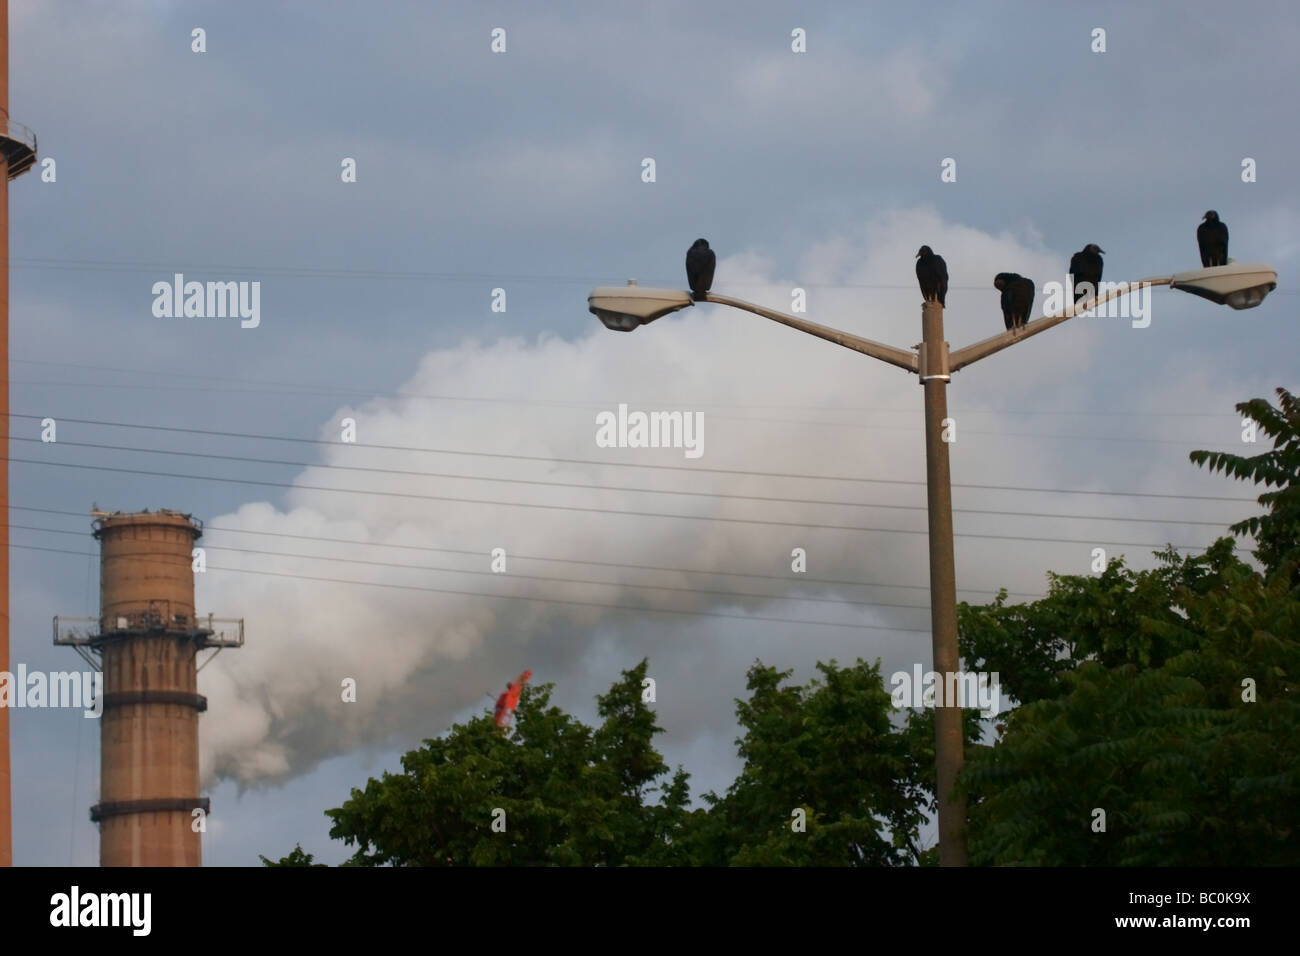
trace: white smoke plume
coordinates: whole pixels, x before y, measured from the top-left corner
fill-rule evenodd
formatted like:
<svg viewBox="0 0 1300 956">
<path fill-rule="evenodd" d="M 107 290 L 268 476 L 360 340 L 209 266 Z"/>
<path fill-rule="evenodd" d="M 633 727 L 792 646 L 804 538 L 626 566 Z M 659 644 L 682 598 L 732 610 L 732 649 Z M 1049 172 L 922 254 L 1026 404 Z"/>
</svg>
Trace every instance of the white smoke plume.
<svg viewBox="0 0 1300 956">
<path fill-rule="evenodd" d="M 321 463 L 461 475 L 455 479 L 306 467 L 287 497 L 287 512 L 260 500 L 208 521 L 209 527 L 448 549 L 452 552 L 386 548 L 211 530 L 203 538 L 213 570 L 199 578 L 199 604 L 247 619 L 247 645 L 221 655 L 200 677 L 211 706 L 202 727 L 204 778 L 232 778 L 249 785 L 284 779 L 350 750 L 436 735 L 468 708 L 484 705 L 524 666 L 550 681 L 577 667 L 596 639 L 651 620 L 710 632 L 710 620 L 480 596 L 493 593 L 581 602 L 928 628 L 925 611 L 802 604 L 632 587 L 636 584 L 926 604 L 925 593 L 810 584 L 789 571 L 793 547 L 808 549 L 809 577 L 927 584 L 926 537 L 525 508 L 389 496 L 379 492 L 717 517 L 924 530 L 924 512 L 510 484 L 485 478 L 924 505 L 924 486 L 872 485 L 380 450 L 371 445 L 474 450 L 527 456 L 924 480 L 921 392 L 913 376 L 744 312 L 701 304 L 627 335 L 607 331 L 593 318 L 590 332 L 571 342 L 545 334 L 439 350 L 426 356 L 412 379 L 362 405 L 341 408 L 319 430 Z M 951 276 L 947 334 L 954 348 L 1002 330 L 993 274 L 1012 269 L 1042 282 L 1062 279 L 1070 250 L 1049 251 L 1033 237 L 990 236 L 921 210 L 882 215 L 853 235 L 811 249 L 795 280 L 774 275 L 765 260 L 721 250 L 715 288 L 789 312 L 792 287 L 807 288 L 808 318 L 905 348 L 920 341 L 920 298 L 911 272 L 915 249 L 927 242 L 947 259 Z M 1024 418 L 962 418 L 965 409 L 1014 405 L 1035 389 L 1060 380 L 1062 394 L 1082 388 L 1096 334 L 1133 335 L 1126 322 L 1080 319 L 961 375 L 949 391 L 962 433 L 954 450 L 954 479 L 1072 487 L 1099 482 L 1107 453 L 1118 458 L 1111 484 L 1134 486 L 1142 479 L 1122 464 L 1130 448 L 1062 447 L 1010 462 L 1006 447 L 980 430 L 1025 430 Z M 689 462 L 680 449 L 601 449 L 595 443 L 595 415 L 624 401 L 633 409 L 705 413 L 705 454 Z M 1061 557 L 1058 549 L 958 539 L 958 583 L 1043 587 L 1041 569 Z M 492 549 L 505 549 L 508 573 L 488 576 L 244 553 L 225 547 L 489 572 Z M 598 566 L 602 562 L 789 576 L 786 582 Z M 860 650 L 889 653 L 901 636 L 880 631 L 846 632 Z M 405 586 L 371 587 L 225 570 L 230 568 Z M 521 578 L 521 574 L 608 581 L 605 587 Z M 343 418 L 356 419 L 356 445 L 340 441 Z M 524 554 L 597 562 L 596 566 L 527 560 Z M 906 632 L 911 661 L 929 637 Z M 300 486 L 362 488 L 374 494 L 330 493 Z M 341 700 L 346 678 L 356 680 L 356 703 Z M 1171 464 L 1165 481 L 1176 485 L 1187 467 Z M 493 401 L 442 400 L 430 396 L 482 397 Z"/>
</svg>

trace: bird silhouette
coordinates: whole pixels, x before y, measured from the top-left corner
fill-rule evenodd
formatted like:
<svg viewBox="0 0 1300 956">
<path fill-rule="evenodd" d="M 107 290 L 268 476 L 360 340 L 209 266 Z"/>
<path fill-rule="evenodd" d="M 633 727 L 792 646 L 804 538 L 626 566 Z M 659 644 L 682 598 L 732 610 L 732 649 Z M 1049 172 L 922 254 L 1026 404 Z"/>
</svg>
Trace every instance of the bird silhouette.
<svg viewBox="0 0 1300 956">
<path fill-rule="evenodd" d="M 940 305 L 945 305 L 948 286 L 948 274 L 945 261 L 927 245 L 923 245 L 917 253 L 916 274 L 925 301 L 938 301 Z"/>
<path fill-rule="evenodd" d="M 994 287 L 1001 291 L 1001 304 L 1006 330 L 1023 327 L 1029 319 L 1036 288 L 1032 280 L 1015 273 L 1000 273 L 995 276 Z"/>
<path fill-rule="evenodd" d="M 700 238 L 693 243 L 686 255 L 686 268 L 689 287 L 695 300 L 700 302 L 710 289 L 713 281 L 716 263 L 716 255 L 710 248 L 707 240 Z"/>
<path fill-rule="evenodd" d="M 1084 299 L 1096 296 L 1103 272 L 1102 250 L 1095 244 L 1089 244 L 1071 257 L 1069 272 L 1073 277 L 1076 303 Z"/>
<path fill-rule="evenodd" d="M 1216 211 L 1212 210 L 1206 212 L 1197 230 L 1197 238 L 1203 267 L 1223 266 L 1228 264 L 1228 250 L 1229 234 L 1226 224 L 1221 221 Z"/>
</svg>

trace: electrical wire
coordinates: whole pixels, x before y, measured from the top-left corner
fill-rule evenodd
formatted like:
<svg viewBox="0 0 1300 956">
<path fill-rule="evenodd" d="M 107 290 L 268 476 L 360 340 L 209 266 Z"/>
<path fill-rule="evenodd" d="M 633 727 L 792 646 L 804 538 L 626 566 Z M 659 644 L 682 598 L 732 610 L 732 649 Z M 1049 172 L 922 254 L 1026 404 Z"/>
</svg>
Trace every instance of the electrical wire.
<svg viewBox="0 0 1300 956">
<path fill-rule="evenodd" d="M 354 442 L 347 447 L 540 462 L 548 464 L 574 464 L 604 467 L 625 467 L 698 473 L 833 481 L 925 487 L 926 481 L 796 473 L 650 463 L 606 461 L 560 457 Z M 343 443 L 337 441 L 176 426 L 152 425 L 11 412 L 9 417 L 37 421 L 50 417 L 58 421 L 98 426 L 184 434 L 239 438 L 336 447 Z M 1201 500 L 1258 503 L 1256 499 L 1247 497 L 1050 488 L 955 482 L 951 487 L 978 490 L 991 490 L 1030 493 L 1068 494 L 1177 500 Z"/>
<path fill-rule="evenodd" d="M 419 477 L 489 482 L 624 493 L 657 494 L 790 504 L 803 504 L 845 507 L 857 507 L 926 512 L 926 506 L 797 498 L 785 496 L 766 496 L 730 493 L 599 485 L 570 482 L 557 482 L 523 479 L 307 462 L 244 456 L 150 448 L 62 440 L 52 444 L 126 452 L 206 458 L 247 463 L 327 470 L 351 471 Z M 981 514 L 1006 517 L 1024 517 L 1223 527 L 1225 522 L 1195 520 L 1049 513 L 956 508 L 953 514 Z M 9 440 L 45 444 L 41 439 L 10 436 Z"/>
<path fill-rule="evenodd" d="M 368 496 L 482 505 L 497 508 L 507 507 L 554 511 L 577 512 L 624 517 L 685 520 L 773 527 L 789 527 L 806 531 L 817 530 L 915 535 L 929 535 L 926 529 L 901 529 L 835 524 L 651 512 L 529 502 L 518 502 L 378 490 L 341 488 L 247 478 L 234 478 L 197 474 L 186 474 L 88 464 L 17 458 L 10 457 L 9 462 L 46 467 L 65 468 L 178 479 Z M 1161 549 L 1170 545 L 1178 550 L 1204 550 L 1207 545 L 1120 541 L 1100 538 L 1077 539 L 963 532 L 954 532 L 955 537 L 975 539 L 1006 540 L 1060 544 L 1107 545 Z"/>
<path fill-rule="evenodd" d="M 553 274 L 486 273 L 458 271 L 394 270 L 308 266 L 232 265 L 199 264 L 194 262 L 120 261 L 39 257 L 10 257 L 11 267 L 45 270 L 131 272 L 183 272 L 193 270 L 231 274 L 253 274 L 278 278 L 320 278 L 382 280 L 401 279 L 446 282 L 527 282 L 578 285 L 622 284 L 625 278 L 615 279 L 590 275 L 572 276 Z M 817 283 L 799 282 L 797 287 L 819 289 L 916 290 L 916 283 Z M 736 288 L 784 288 L 787 282 L 732 282 Z M 993 292 L 988 285 L 949 285 L 950 290 Z M 660 277 L 652 281 L 675 289 L 680 280 Z M 1294 294 L 1294 290 L 1278 290 L 1277 294 Z"/>
<path fill-rule="evenodd" d="M 641 570 L 679 574 L 706 575 L 773 580 L 788 584 L 793 580 L 788 574 L 782 575 L 639 564 L 610 561 L 597 561 L 509 552 L 511 560 L 519 560 L 583 565 L 596 567 Z M 260 536 L 412 551 L 458 554 L 480 558 L 489 553 L 490 549 L 460 549 L 369 541 L 354 539 L 228 527 L 204 523 L 204 531 Z M 929 592 L 929 585 L 919 585 L 806 577 L 801 572 L 798 579 L 802 583 L 844 586 L 902 589 Z M 10 504 L 11 509 L 81 518 L 89 517 L 86 512 L 25 506 Z M 1007 591 L 1010 596 L 1041 598 L 1047 596 L 1041 593 Z M 998 591 L 997 587 L 957 589 L 978 594 Z"/>
<path fill-rule="evenodd" d="M 715 590 L 676 586 L 654 585 L 615 581 L 604 581 L 518 573 L 485 571 L 350 558 L 274 551 L 213 545 L 204 545 L 206 550 L 373 566 L 416 571 L 428 571 L 489 577 L 501 580 L 531 580 L 578 585 L 641 589 L 703 594 L 728 597 L 830 604 L 870 608 L 881 607 L 929 611 L 929 605 L 924 605 L 850 600 Z M 9 524 L 9 529 L 34 531 L 53 534 L 84 536 L 84 532 Z M 796 585 L 804 582 L 793 576 L 788 582 Z"/>
<path fill-rule="evenodd" d="M 962 434 L 989 436 L 1003 438 L 1025 438 L 1037 441 L 1052 440 L 1085 441 L 1175 445 L 1180 447 L 1211 445 L 1215 442 L 1198 439 L 1177 439 L 1136 436 L 1108 436 L 1084 435 L 1055 432 L 1012 432 L 965 427 Z M 915 426 L 840 422 L 746 416 L 708 414 L 713 420 L 812 427 L 852 429 L 858 431 L 897 431 L 915 433 L 919 430 Z M 133 390 L 230 393 L 229 387 L 103 383 L 53 381 L 12 380 L 15 385 L 54 387 L 63 392 L 78 389 L 122 389 Z M 595 403 L 569 403 L 553 402 L 541 407 L 564 407 L 608 410 L 609 406 L 602 406 Z M 241 388 L 240 395 L 260 392 L 276 395 L 311 395 L 305 392 Z M 512 403 L 522 406 L 541 405 L 526 400 L 518 400 Z M 471 399 L 442 399 L 437 400 L 474 401 Z"/>
<path fill-rule="evenodd" d="M 488 593 L 324 577 L 272 571 L 221 567 L 207 564 L 207 570 L 306 580 L 335 584 L 385 588 L 409 591 L 587 607 L 627 612 L 676 614 L 698 617 L 726 618 L 748 621 L 834 627 L 862 630 L 878 630 L 930 634 L 930 629 L 843 623 L 689 610 L 685 609 L 622 605 L 564 599 Z M 94 553 L 29 545 L 11 545 L 11 547 L 26 550 L 84 556 Z M 155 561 L 154 563 L 174 566 L 174 562 Z M 133 560 L 148 560 L 142 556 L 133 555 Z"/>
<path fill-rule="evenodd" d="M 304 394 L 334 395 L 339 394 L 390 395 L 401 398 L 435 401 L 468 402 L 556 407 L 607 408 L 615 402 L 581 402 L 541 399 L 533 397 L 516 399 L 484 396 L 445 395 L 391 390 L 388 384 L 377 386 L 282 382 L 202 374 L 194 371 L 170 372 L 163 370 L 11 358 L 11 363 L 129 374 L 136 378 L 181 378 L 187 381 L 202 380 L 222 383 L 226 392 L 231 385 L 272 386 L 278 388 L 302 390 Z M 670 402 L 647 400 L 641 404 L 656 405 L 676 404 L 694 408 L 782 409 L 805 411 L 828 411 L 882 414 L 908 414 L 917 412 L 915 407 L 902 408 L 883 406 L 809 406 L 805 405 L 703 402 L 674 400 Z M 974 409 L 963 411 L 964 415 L 1005 415 L 1133 418 L 1134 410 L 1114 411 L 1088 411 L 1036 408 L 1035 409 Z M 1161 412 L 1142 409 L 1142 418 L 1237 418 L 1236 412 Z M 18 382 L 14 384 L 75 385 L 67 380 L 48 383 Z M 744 419 L 764 422 L 770 419 Z"/>
</svg>

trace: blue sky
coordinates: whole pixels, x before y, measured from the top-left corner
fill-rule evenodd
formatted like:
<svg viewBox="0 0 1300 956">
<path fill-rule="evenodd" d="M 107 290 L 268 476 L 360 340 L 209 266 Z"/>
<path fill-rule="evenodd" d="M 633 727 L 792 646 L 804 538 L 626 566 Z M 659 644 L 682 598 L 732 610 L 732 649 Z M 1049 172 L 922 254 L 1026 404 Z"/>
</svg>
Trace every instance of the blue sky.
<svg viewBox="0 0 1300 956">
<path fill-rule="evenodd" d="M 866 505 L 923 506 L 924 486 L 770 478 L 772 472 L 923 482 L 920 390 L 900 372 L 740 312 L 703 304 L 625 337 L 606 332 L 585 309 L 591 286 L 626 281 L 681 287 L 685 248 L 704 235 L 719 253 L 714 289 L 789 311 L 793 287 L 807 290 L 808 318 L 907 348 L 920 339 L 912 255 L 925 242 L 946 257 L 952 278 L 945 323 L 954 348 L 1001 330 L 995 272 L 1062 282 L 1070 254 L 1091 241 L 1105 249 L 1108 280 L 1197 268 L 1195 225 L 1211 207 L 1230 225 L 1233 258 L 1275 265 L 1280 288 L 1258 309 L 1238 313 L 1170 290 L 1155 290 L 1151 327 L 1083 317 L 957 374 L 951 387 L 959 597 L 1044 593 L 1047 570 L 1085 574 L 1094 545 L 1146 567 L 1154 543 L 1203 545 L 1252 506 L 1243 502 L 1006 492 L 971 485 L 1240 497 L 1248 493 L 1187 463 L 1192 448 L 1242 446 L 1233 403 L 1296 385 L 1297 134 L 1283 91 L 1295 90 L 1300 17 L 1289 3 L 893 5 L 751 3 L 622 5 L 238 3 L 12 3 L 10 115 L 34 129 L 58 179 L 28 174 L 10 186 L 12 436 L 32 439 L 43 416 L 59 420 L 58 445 L 13 441 L 10 521 L 13 544 L 93 552 L 88 509 L 179 508 L 206 520 L 213 569 L 198 580 L 199 610 L 246 618 L 249 642 L 202 672 L 204 764 L 214 811 L 204 862 L 244 866 L 302 845 L 330 863 L 346 858 L 322 814 L 411 747 L 480 709 L 525 666 L 584 719 L 620 670 L 650 656 L 666 756 L 693 773 L 692 792 L 725 788 L 737 771 L 733 702 L 755 657 L 809 676 L 817 659 L 881 658 L 887 673 L 929 660 L 924 513 Z M 99 727 L 67 711 L 14 712 L 15 863 L 94 864 Z M 49 641 L 52 615 L 97 615 L 97 558 L 16 548 L 12 555 L 12 657 L 33 669 L 71 669 L 81 662 Z M 706 454 L 596 447 L 594 415 L 619 405 L 704 412 Z M 261 324 L 154 317 L 150 287 L 180 271 L 189 279 L 261 282 Z M 356 418 L 359 444 L 525 456 L 473 457 L 348 446 L 339 442 L 342 418 Z M 493 546 L 518 556 L 512 571 L 560 580 L 482 578 Z M 487 597 L 493 593 L 657 609 L 640 612 Z M 809 551 L 811 580 L 785 579 L 792 547 Z M 439 590 L 327 584 L 283 573 Z M 338 702 L 339 680 L 358 679 L 358 704 Z M 613 463 L 729 469 L 747 474 L 623 467 Z M 599 491 L 512 484 L 509 479 L 601 486 Z M 506 29 L 506 53 L 489 51 L 492 28 Z M 939 181 L 943 158 L 957 160 L 957 182 Z M 344 157 L 357 160 L 357 182 L 340 182 Z M 791 52 L 792 29 L 807 31 L 807 53 Z M 192 28 L 206 30 L 206 53 L 191 52 Z M 507 311 L 491 312 L 492 289 L 506 289 Z M 1257 182 L 1241 182 L 1244 157 L 1256 160 Z M 1096 27 L 1106 29 L 1106 53 L 1090 51 Z M 655 158 L 656 182 L 641 181 L 643 158 Z"/>
</svg>

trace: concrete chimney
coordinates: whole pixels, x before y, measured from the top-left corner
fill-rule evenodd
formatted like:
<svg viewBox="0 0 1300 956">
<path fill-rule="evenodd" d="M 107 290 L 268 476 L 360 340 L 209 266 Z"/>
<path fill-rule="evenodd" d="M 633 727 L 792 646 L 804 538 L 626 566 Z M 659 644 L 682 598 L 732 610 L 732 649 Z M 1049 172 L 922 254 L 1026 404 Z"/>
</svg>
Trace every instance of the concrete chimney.
<svg viewBox="0 0 1300 956">
<path fill-rule="evenodd" d="M 195 618 L 193 548 L 202 534 L 202 523 L 188 514 L 165 511 L 102 514 L 94 520 L 94 535 L 101 543 L 101 616 L 96 620 L 55 618 L 55 644 L 72 645 L 103 672 L 100 800 L 91 810 L 91 819 L 100 825 L 100 866 L 199 866 L 209 801 L 199 795 L 198 715 L 206 709 L 206 699 L 197 693 L 198 658 L 200 650 L 243 645 L 243 622 L 219 632 L 214 618 Z"/>
</svg>

